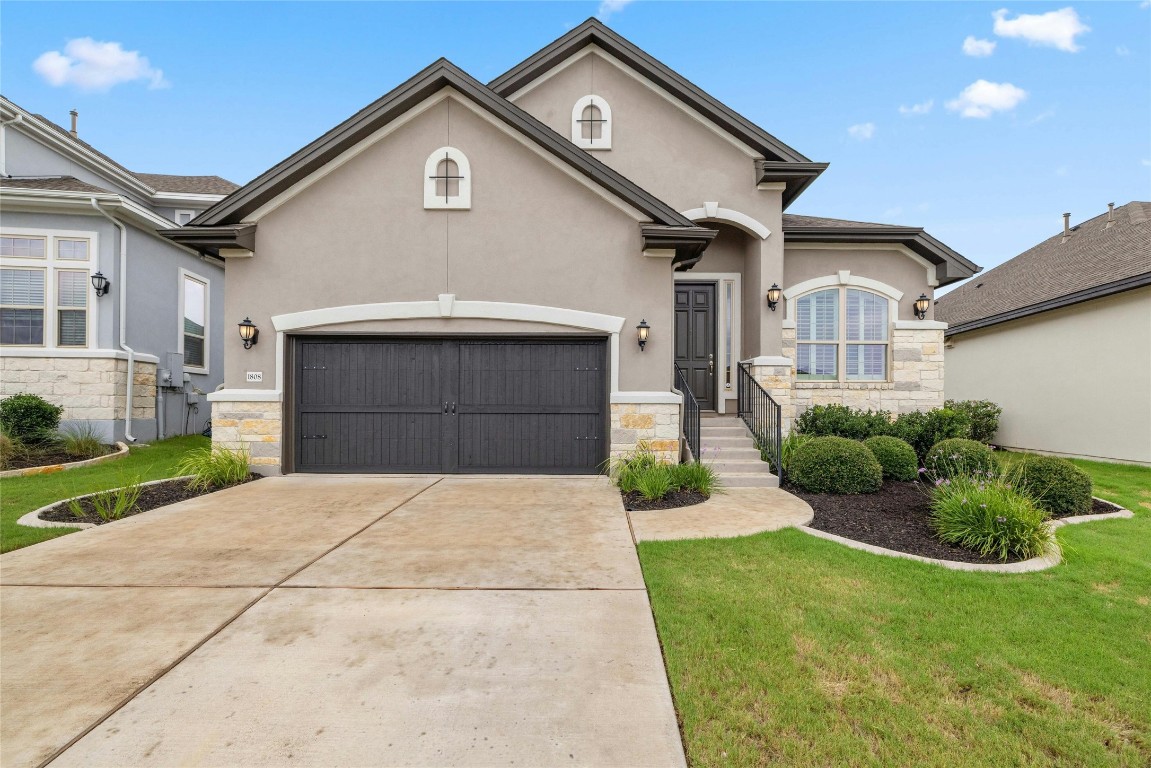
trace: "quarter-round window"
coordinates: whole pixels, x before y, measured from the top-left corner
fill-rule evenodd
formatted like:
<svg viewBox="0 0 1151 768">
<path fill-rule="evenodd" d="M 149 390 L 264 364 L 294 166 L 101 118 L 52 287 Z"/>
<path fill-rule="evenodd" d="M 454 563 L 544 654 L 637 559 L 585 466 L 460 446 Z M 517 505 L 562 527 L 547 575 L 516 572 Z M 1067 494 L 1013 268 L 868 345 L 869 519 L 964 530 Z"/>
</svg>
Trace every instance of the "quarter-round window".
<svg viewBox="0 0 1151 768">
<path fill-rule="evenodd" d="M 582 148 L 596 150 L 606 150 L 611 148 L 612 128 L 611 110 L 606 100 L 596 95 L 588 95 L 577 101 L 572 111 L 572 141 Z"/>
<path fill-rule="evenodd" d="M 452 147 L 442 147 L 431 154 L 425 164 L 424 195 L 424 209 L 470 209 L 471 191 L 471 179 L 470 164 L 462 152 Z"/>
</svg>

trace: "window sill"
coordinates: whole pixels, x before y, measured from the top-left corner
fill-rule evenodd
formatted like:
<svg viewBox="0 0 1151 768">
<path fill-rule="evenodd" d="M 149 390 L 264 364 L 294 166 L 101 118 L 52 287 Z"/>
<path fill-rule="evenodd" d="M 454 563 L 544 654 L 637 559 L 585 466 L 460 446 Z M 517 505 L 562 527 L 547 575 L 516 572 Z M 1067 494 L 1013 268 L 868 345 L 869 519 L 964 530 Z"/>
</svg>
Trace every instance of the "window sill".
<svg viewBox="0 0 1151 768">
<path fill-rule="evenodd" d="M 838 389 L 855 390 L 892 390 L 895 386 L 894 382 L 888 381 L 795 381 L 795 389 L 830 390 Z"/>
</svg>

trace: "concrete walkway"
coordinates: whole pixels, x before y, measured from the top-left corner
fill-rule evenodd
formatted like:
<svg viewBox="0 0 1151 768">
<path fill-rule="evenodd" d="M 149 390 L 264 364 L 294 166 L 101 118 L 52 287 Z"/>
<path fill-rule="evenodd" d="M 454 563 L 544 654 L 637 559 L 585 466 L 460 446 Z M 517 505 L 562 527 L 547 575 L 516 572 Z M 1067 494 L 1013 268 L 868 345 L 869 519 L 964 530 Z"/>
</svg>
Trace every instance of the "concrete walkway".
<svg viewBox="0 0 1151 768">
<path fill-rule="evenodd" d="M 812 521 L 814 515 L 811 507 L 801 499 L 776 487 L 750 488 L 726 488 L 701 504 L 669 510 L 628 512 L 636 541 L 673 540 L 708 538 L 729 538 L 805 525 Z"/>
<path fill-rule="evenodd" d="M 559 479 L 317 477 L 295 476 L 264 480 L 0 556 L 0 764 L 7 766 L 400 766 L 507 765 L 682 766 L 685 759 L 642 576 L 618 494 L 603 478 Z"/>
</svg>

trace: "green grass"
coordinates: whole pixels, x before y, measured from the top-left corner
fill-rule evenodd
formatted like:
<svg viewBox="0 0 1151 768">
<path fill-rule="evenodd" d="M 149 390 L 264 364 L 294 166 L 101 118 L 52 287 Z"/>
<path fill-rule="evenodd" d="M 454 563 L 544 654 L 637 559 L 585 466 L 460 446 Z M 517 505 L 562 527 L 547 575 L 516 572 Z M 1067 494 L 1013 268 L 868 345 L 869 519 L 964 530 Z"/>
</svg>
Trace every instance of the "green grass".
<svg viewBox="0 0 1151 768">
<path fill-rule="evenodd" d="M 197 435 L 172 438 L 145 446 L 132 446 L 127 457 L 88 467 L 45 475 L 0 479 L 0 552 L 10 551 L 74 532 L 75 528 L 30 528 L 17 525 L 16 521 L 24 514 L 54 501 L 123 485 L 137 478 L 144 482 L 178 475 L 177 468 L 188 451 L 209 445 L 209 439 Z"/>
<path fill-rule="evenodd" d="M 737 539 L 641 543 L 639 549 L 692 766 L 888 766 L 1151 765 L 1151 479 L 1151 469 L 1076 460 L 1095 480 L 1095 494 L 1135 511 L 1136 519 L 1096 522 L 1057 529 L 1066 562 L 1049 571 L 1018 575 L 967 573 L 855 551 L 791 530 Z"/>
</svg>

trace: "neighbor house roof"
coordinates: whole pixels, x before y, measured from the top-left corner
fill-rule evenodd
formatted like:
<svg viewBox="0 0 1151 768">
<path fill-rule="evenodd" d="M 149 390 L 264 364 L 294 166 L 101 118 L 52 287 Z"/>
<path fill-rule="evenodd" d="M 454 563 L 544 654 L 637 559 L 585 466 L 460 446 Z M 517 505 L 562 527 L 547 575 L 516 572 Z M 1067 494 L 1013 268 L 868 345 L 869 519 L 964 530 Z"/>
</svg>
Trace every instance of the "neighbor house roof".
<svg viewBox="0 0 1151 768">
<path fill-rule="evenodd" d="M 661 88 L 691 107 L 732 136 L 763 155 L 764 160 L 757 164 L 759 181 L 784 181 L 787 185 L 784 195 L 784 208 L 827 168 L 827 163 L 815 163 L 715 98 L 596 19 L 590 18 L 488 84 L 500 96 L 510 97 L 527 85 L 590 45 L 594 45 L 643 75 Z"/>
<path fill-rule="evenodd" d="M 1131 202 L 1114 210 L 1114 219 L 1109 224 L 1106 212 L 1072 228 L 1067 236 L 1060 232 L 936 301 L 935 318 L 949 323 L 948 336 L 1151 284 L 1151 202 Z"/>
<path fill-rule="evenodd" d="M 923 228 L 799 215 L 784 213 L 783 218 L 784 242 L 875 243 L 885 243 L 903 245 L 936 266 L 936 277 L 940 285 L 946 285 L 969 277 L 979 272 L 981 268 L 926 232 Z"/>
<path fill-rule="evenodd" d="M 110 193 L 110 190 L 84 182 L 71 176 L 62 175 L 60 176 L 9 177 L 0 177 L 0 188 L 99 193 Z"/>
<path fill-rule="evenodd" d="M 227 195 L 239 188 L 239 185 L 215 175 L 203 176 L 171 175 L 166 174 L 134 173 L 135 176 L 158 192 L 183 193 L 213 195 Z"/>
</svg>

